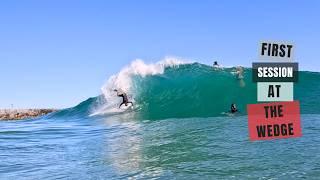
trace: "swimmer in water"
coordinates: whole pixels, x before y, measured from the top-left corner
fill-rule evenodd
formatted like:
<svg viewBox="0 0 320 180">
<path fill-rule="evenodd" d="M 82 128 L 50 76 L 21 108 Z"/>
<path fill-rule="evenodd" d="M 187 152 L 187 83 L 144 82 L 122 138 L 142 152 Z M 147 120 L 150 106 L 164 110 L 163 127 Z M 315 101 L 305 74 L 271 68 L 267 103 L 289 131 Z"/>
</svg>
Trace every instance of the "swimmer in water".
<svg viewBox="0 0 320 180">
<path fill-rule="evenodd" d="M 241 66 L 237 66 L 239 67 L 236 67 L 236 72 L 238 80 L 239 79 L 243 79 L 243 68 Z"/>
<path fill-rule="evenodd" d="M 215 68 L 219 68 L 220 66 L 217 61 L 214 61 L 213 66 Z"/>
<path fill-rule="evenodd" d="M 239 66 L 237 66 L 234 74 L 236 75 L 237 79 L 238 81 L 239 79 L 239 86 L 241 87 L 245 87 L 244 76 L 244 71 L 243 67 Z"/>
<path fill-rule="evenodd" d="M 233 113 L 237 112 L 239 110 L 236 108 L 236 104 L 232 103 L 231 106 L 230 112 Z"/>
<path fill-rule="evenodd" d="M 124 103 L 126 107 L 127 106 L 129 102 L 130 104 L 131 102 L 132 107 L 133 105 L 134 104 L 130 101 L 128 101 L 128 98 L 126 93 L 119 91 L 115 89 L 114 90 L 116 93 L 117 91 L 117 96 L 120 97 L 122 97 L 122 102 L 119 106 L 119 109 Z"/>
</svg>

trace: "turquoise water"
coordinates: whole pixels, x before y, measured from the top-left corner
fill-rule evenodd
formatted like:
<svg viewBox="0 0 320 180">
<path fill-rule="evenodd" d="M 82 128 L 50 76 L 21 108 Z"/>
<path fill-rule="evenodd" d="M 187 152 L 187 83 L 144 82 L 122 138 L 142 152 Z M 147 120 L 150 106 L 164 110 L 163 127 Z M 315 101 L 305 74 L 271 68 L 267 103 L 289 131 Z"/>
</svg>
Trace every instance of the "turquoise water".
<svg viewBox="0 0 320 180">
<path fill-rule="evenodd" d="M 301 101 L 302 138 L 298 138 L 251 142 L 248 139 L 246 104 L 251 103 L 256 103 L 256 84 L 251 82 L 251 70 L 246 68 L 244 82 L 240 82 L 232 73 L 232 68 L 217 71 L 213 71 L 210 67 L 195 63 L 167 69 L 162 73 L 150 76 L 141 77 L 136 75 L 132 77 L 133 87 L 129 94 L 133 99 L 137 108 L 123 112 L 101 113 L 95 114 L 97 110 L 101 111 L 101 107 L 108 112 L 114 107 L 104 107 L 110 103 L 102 95 L 87 100 L 72 108 L 66 109 L 34 120 L 0 121 L 0 179 L 126 179 L 130 178 L 181 179 L 295 179 L 299 178 L 316 179 L 320 178 L 320 109 L 318 105 L 320 92 L 320 73 L 306 72 L 300 72 L 299 83 L 295 85 L 295 98 Z M 230 117 L 222 114 L 228 110 L 231 102 L 236 102 L 241 112 L 237 116 Z"/>
<path fill-rule="evenodd" d="M 180 179 L 229 179 L 233 178 L 238 179 L 258 178 L 293 179 L 300 178 L 317 179 L 320 175 L 320 115 L 302 115 L 303 133 L 302 138 L 254 142 L 248 141 L 247 126 L 247 117 L 216 117 L 204 118 L 168 119 L 156 121 L 137 121 L 117 116 L 111 118 L 71 119 L 43 119 L 24 121 L 13 121 L 1 122 L 0 139 L 0 179 L 7 179 L 109 179 L 148 178 L 154 177 L 165 179 L 175 178 Z"/>
</svg>

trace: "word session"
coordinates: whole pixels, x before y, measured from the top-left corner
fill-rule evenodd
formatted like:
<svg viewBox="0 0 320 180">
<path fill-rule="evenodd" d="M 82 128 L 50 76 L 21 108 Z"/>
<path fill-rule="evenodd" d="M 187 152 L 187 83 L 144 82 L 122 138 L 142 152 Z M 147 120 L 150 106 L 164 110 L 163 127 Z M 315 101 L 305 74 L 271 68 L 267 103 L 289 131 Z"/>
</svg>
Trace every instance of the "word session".
<svg viewBox="0 0 320 180">
<path fill-rule="evenodd" d="M 293 77 L 293 71 L 294 71 L 292 67 L 258 67 L 257 72 L 258 70 L 258 77 Z"/>
</svg>

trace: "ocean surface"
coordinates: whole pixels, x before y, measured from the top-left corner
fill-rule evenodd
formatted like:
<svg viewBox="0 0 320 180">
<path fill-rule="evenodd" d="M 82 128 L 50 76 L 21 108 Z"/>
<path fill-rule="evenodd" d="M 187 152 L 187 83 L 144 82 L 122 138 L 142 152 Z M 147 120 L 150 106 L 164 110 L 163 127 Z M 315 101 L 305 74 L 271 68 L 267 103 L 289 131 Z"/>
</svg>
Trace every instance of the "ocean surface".
<svg viewBox="0 0 320 180">
<path fill-rule="evenodd" d="M 302 137 L 298 138 L 251 142 L 248 137 L 248 128 L 246 110 L 246 104 L 256 103 L 256 85 L 251 80 L 251 68 L 244 69 L 244 78 L 238 78 L 235 68 L 213 69 L 209 66 L 197 63 L 185 63 L 168 61 L 155 64 L 146 64 L 141 61 L 136 61 L 110 78 L 102 88 L 102 94 L 84 101 L 77 106 L 59 111 L 40 118 L 27 120 L 5 121 L 0 121 L 0 179 L 159 179 L 320 179 L 320 74 L 313 72 L 299 72 L 299 80 L 294 89 L 295 99 L 300 101 L 301 109 Z M 122 100 L 113 93 L 114 88 L 123 90 L 135 104 L 133 109 L 117 108 Z M 228 112 L 231 103 L 236 103 L 241 112 L 231 117 Z"/>
</svg>

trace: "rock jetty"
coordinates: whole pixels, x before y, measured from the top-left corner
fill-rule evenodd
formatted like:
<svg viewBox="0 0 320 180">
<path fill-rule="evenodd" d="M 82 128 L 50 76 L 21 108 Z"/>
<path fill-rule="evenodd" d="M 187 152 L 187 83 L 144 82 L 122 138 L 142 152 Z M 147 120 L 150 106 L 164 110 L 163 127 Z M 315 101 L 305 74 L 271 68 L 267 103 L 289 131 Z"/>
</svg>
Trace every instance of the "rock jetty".
<svg viewBox="0 0 320 180">
<path fill-rule="evenodd" d="M 45 115 L 52 112 L 57 111 L 54 109 L 4 109 L 0 110 L 0 120 L 18 120 L 22 119 L 33 118 Z"/>
</svg>

